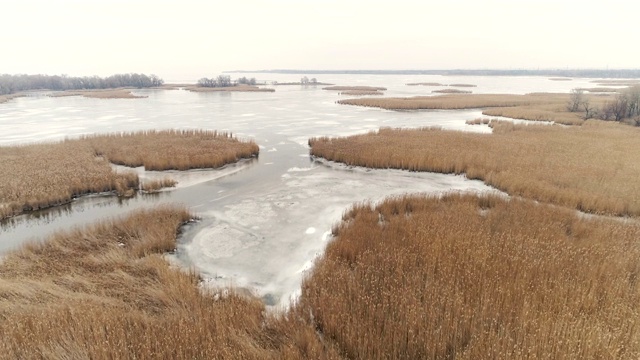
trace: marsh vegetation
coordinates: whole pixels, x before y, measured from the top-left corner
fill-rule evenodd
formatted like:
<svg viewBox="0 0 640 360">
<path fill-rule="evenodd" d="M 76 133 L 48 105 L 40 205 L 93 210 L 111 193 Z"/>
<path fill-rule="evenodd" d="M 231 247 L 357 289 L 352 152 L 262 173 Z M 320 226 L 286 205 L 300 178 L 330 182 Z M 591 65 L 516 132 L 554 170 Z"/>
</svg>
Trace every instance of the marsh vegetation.
<svg viewBox="0 0 640 360">
<path fill-rule="evenodd" d="M 536 121 L 550 121 L 567 125 L 581 125 L 585 119 L 596 117 L 596 109 L 605 108 L 608 103 L 614 102 L 616 98 L 610 95 L 599 95 L 599 96 L 583 94 L 580 105 L 576 110 L 569 110 L 566 104 L 572 101 L 572 94 L 532 93 L 524 95 L 504 94 L 452 94 L 440 96 L 420 96 L 401 98 L 374 98 L 348 99 L 338 100 L 339 104 L 374 107 L 392 110 L 428 110 L 432 109 L 449 110 L 483 108 L 483 115 L 497 116 Z"/>
<path fill-rule="evenodd" d="M 124 89 L 109 89 L 105 90 L 98 90 L 66 91 L 49 94 L 49 96 L 54 97 L 81 96 L 89 98 L 110 99 L 127 99 L 146 98 L 147 96 L 138 95 L 134 95 L 130 90 Z"/>
<path fill-rule="evenodd" d="M 562 128 L 555 126 L 517 125 L 507 122 L 492 122 L 493 134 L 479 134 L 433 129 L 398 129 L 384 128 L 371 133 L 343 138 L 314 138 L 309 141 L 312 155 L 350 165 L 374 168 L 393 168 L 417 171 L 464 174 L 471 179 L 478 179 L 510 194 L 564 206 L 595 214 L 625 215 L 640 216 L 640 183 L 634 180 L 640 172 L 640 153 L 628 150 L 640 148 L 640 129 L 613 123 L 590 120 L 580 127 Z"/>
<path fill-rule="evenodd" d="M 120 88 L 125 87 L 145 88 L 161 86 L 164 82 L 162 79 L 155 75 L 149 75 L 134 73 L 128 73 L 126 74 L 118 74 L 103 78 L 97 76 L 87 77 L 72 77 L 65 75 L 30 75 L 22 74 L 18 75 L 0 74 L 0 95 L 9 94 L 30 90 L 54 90 L 58 91 L 69 90 L 104 89 Z"/>
<path fill-rule="evenodd" d="M 354 206 L 333 229 L 335 237 L 304 282 L 300 300 L 283 312 L 266 312 L 262 302 L 229 289 L 201 288 L 198 274 L 172 267 L 161 254 L 174 250 L 178 228 L 194 217 L 182 208 L 161 207 L 55 235 L 43 243 L 30 244 L 5 256 L 0 266 L 1 358 L 186 358 L 337 359 L 412 358 L 512 359 L 539 354 L 555 358 L 636 358 L 640 353 L 636 315 L 640 302 L 637 285 L 640 227 L 636 222 L 623 222 L 611 219 L 587 219 L 567 209 L 497 196 L 453 195 L 432 198 L 418 195 L 390 198 L 375 206 L 365 203 Z"/>
<path fill-rule="evenodd" d="M 69 202 L 74 198 L 88 193 L 114 192 L 121 196 L 132 195 L 140 185 L 136 172 L 115 172 L 110 163 L 132 167 L 144 166 L 148 170 L 184 170 L 196 168 L 213 168 L 258 155 L 259 147 L 252 141 L 240 141 L 228 133 L 202 130 L 181 131 L 167 130 L 85 136 L 79 139 L 53 143 L 0 147 L 0 160 L 4 168 L 0 175 L 0 218 L 10 217 L 26 211 L 36 210 Z M 157 190 L 158 184 L 146 184 L 146 189 Z"/>
</svg>

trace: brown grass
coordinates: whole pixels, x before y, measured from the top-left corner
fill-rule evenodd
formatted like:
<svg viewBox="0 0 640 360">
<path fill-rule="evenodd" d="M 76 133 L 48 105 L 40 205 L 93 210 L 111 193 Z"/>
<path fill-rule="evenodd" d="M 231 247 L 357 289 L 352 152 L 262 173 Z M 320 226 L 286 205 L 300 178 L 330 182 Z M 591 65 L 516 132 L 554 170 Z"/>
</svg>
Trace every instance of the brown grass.
<svg viewBox="0 0 640 360">
<path fill-rule="evenodd" d="M 147 96 L 143 96 L 137 95 L 132 94 L 131 90 L 123 89 L 101 89 L 99 90 L 78 90 L 58 92 L 53 93 L 48 96 L 55 97 L 80 96 L 89 98 L 110 99 L 126 99 L 147 98 Z"/>
<path fill-rule="evenodd" d="M 581 90 L 589 92 L 609 93 L 614 93 L 620 91 L 620 89 L 607 87 L 596 87 L 592 88 L 580 88 L 576 90 Z"/>
<path fill-rule="evenodd" d="M 194 92 L 275 92 L 275 89 L 269 88 L 261 88 L 257 86 L 246 85 L 242 85 L 225 87 L 204 87 L 193 85 L 183 88 L 186 90 Z"/>
<path fill-rule="evenodd" d="M 436 93 L 453 94 L 469 94 L 473 92 L 469 91 L 456 89 L 441 89 L 439 90 L 433 90 L 432 93 Z"/>
<path fill-rule="evenodd" d="M 477 85 L 471 84 L 457 83 L 459 84 L 449 84 L 449 86 L 454 87 L 477 87 Z"/>
<path fill-rule="evenodd" d="M 23 94 L 21 94 L 17 93 L 19 94 L 14 94 L 0 95 L 0 104 L 5 103 L 15 98 L 22 97 L 26 96 Z"/>
<path fill-rule="evenodd" d="M 218 167 L 245 158 L 257 155 L 259 150 L 257 145 L 252 141 L 239 141 L 228 134 L 202 130 L 190 131 L 167 130 L 119 134 L 86 136 L 77 140 L 68 140 L 56 143 L 0 147 L 0 161 L 3 170 L 0 174 L 0 218 L 10 217 L 26 211 L 36 210 L 69 202 L 74 198 L 89 193 L 114 192 L 120 195 L 132 195 L 139 185 L 138 175 L 133 172 L 118 173 L 112 170 L 110 163 L 131 166 L 144 166 L 149 170 L 185 169 Z"/>
<path fill-rule="evenodd" d="M 640 183 L 636 180 L 640 172 L 640 152 L 631 150 L 640 148 L 640 129 L 618 124 L 596 121 L 587 121 L 582 127 L 562 128 L 555 126 L 516 125 L 502 122 L 494 123 L 494 134 L 478 134 L 432 129 L 403 130 L 397 129 L 382 129 L 378 132 L 344 138 L 316 138 L 310 140 L 312 155 L 348 164 L 376 168 L 396 168 L 408 170 L 463 174 L 472 179 L 479 179 L 510 194 L 570 207 L 591 213 L 640 216 Z"/>
<path fill-rule="evenodd" d="M 629 86 L 640 85 L 640 80 L 593 80 L 592 82 L 596 83 L 597 85 L 606 86 Z"/>
<path fill-rule="evenodd" d="M 151 193 L 157 192 L 161 189 L 165 188 L 174 187 L 178 182 L 170 178 L 162 178 L 164 179 L 151 180 L 142 182 L 141 186 L 141 190 Z"/>
<path fill-rule="evenodd" d="M 338 94 L 343 95 L 358 95 L 356 96 L 365 95 L 384 95 L 384 93 L 376 90 L 375 91 L 363 90 L 346 90 L 348 91 L 343 91 Z"/>
<path fill-rule="evenodd" d="M 178 227 L 192 217 L 183 209 L 162 207 L 146 211 L 139 211 L 124 219 L 103 222 L 83 229 L 57 234 L 44 243 L 31 244 L 7 255 L 0 266 L 0 359 L 50 358 L 125 359 L 268 359 L 339 358 L 336 350 L 324 345 L 313 327 L 308 325 L 294 309 L 288 318 L 268 315 L 261 301 L 244 297 L 231 290 L 201 291 L 197 274 L 171 268 L 160 254 L 175 249 Z"/>
<path fill-rule="evenodd" d="M 443 84 L 435 82 L 420 82 L 416 83 L 408 83 L 405 85 L 410 86 L 448 86 L 445 84 Z"/>
<path fill-rule="evenodd" d="M 501 94 L 461 94 L 438 96 L 421 96 L 402 98 L 363 98 L 338 100 L 339 104 L 374 107 L 392 110 L 458 109 L 485 108 L 482 113 L 489 116 L 501 116 L 536 121 L 551 121 L 568 125 L 579 125 L 584 122 L 582 113 L 567 111 L 567 104 L 571 98 L 569 94 L 534 93 L 525 95 Z M 597 107 L 614 98 L 610 96 L 593 96 L 587 97 L 592 105 Z"/>
<path fill-rule="evenodd" d="M 364 86 L 329 86 L 331 87 L 326 87 L 322 89 L 325 90 L 347 91 L 385 91 L 388 89 L 384 87 Z"/>
<path fill-rule="evenodd" d="M 329 244 L 323 257 L 303 284 L 302 305 L 309 309 L 325 339 L 332 339 L 349 359 L 637 359 L 640 355 L 640 336 L 638 314 L 640 310 L 640 288 L 637 283 L 640 270 L 640 227 L 636 222 L 626 223 L 614 220 L 588 220 L 569 210 L 515 199 L 451 195 L 441 199 L 417 196 L 389 199 L 374 207 L 366 204 L 356 206 L 344 216 L 344 222 L 333 229 L 338 238 Z"/>
<path fill-rule="evenodd" d="M 498 120 L 486 118 L 477 118 L 472 120 L 467 120 L 465 123 L 468 125 L 487 125 Z"/>
</svg>

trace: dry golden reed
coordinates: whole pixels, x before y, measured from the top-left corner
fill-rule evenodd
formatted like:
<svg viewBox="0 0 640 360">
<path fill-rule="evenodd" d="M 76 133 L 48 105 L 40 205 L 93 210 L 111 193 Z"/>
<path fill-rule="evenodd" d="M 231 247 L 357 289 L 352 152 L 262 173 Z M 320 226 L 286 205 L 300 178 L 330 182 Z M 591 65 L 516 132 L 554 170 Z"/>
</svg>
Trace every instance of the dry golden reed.
<svg viewBox="0 0 640 360">
<path fill-rule="evenodd" d="M 468 125 L 488 125 L 497 120 L 493 119 L 485 118 L 478 118 L 471 120 L 467 120 L 465 123 Z"/>
<path fill-rule="evenodd" d="M 10 217 L 24 212 L 63 204 L 79 196 L 90 193 L 115 192 L 119 195 L 132 195 L 139 186 L 139 180 L 136 172 L 115 172 L 109 163 L 131 166 L 145 166 L 149 170 L 187 169 L 216 167 L 257 155 L 260 148 L 252 141 L 239 141 L 229 134 L 203 130 L 178 131 L 172 130 L 103 135 L 94 135 L 75 140 L 67 140 L 55 143 L 0 147 L 0 161 L 3 170 L 0 174 L 0 218 Z"/>
<path fill-rule="evenodd" d="M 384 93 L 376 90 L 370 91 L 372 90 L 345 90 L 347 91 L 342 91 L 338 93 L 341 95 L 348 95 L 352 96 L 357 95 L 355 96 L 364 95 L 384 95 Z"/>
<path fill-rule="evenodd" d="M 464 174 L 469 178 L 482 180 L 486 183 L 510 194 L 570 207 L 591 213 L 640 216 L 640 183 L 637 179 L 640 172 L 640 151 L 632 151 L 640 148 L 640 129 L 612 123 L 590 120 L 580 127 L 562 128 L 555 126 L 531 125 L 516 125 L 506 122 L 493 122 L 494 134 L 479 134 L 433 129 L 381 129 L 377 132 L 343 138 L 317 138 L 309 140 L 312 155 L 348 164 L 376 168 L 395 168 L 418 171 Z"/>
<path fill-rule="evenodd" d="M 0 265 L 0 359 L 259 359 L 339 359 L 337 351 L 323 344 L 314 327 L 309 325 L 293 309 L 285 318 L 267 314 L 260 300 L 240 296 L 232 290 L 205 290 L 200 288 L 198 274 L 170 267 L 160 254 L 175 249 L 176 235 L 180 225 L 193 217 L 182 208 L 161 207 L 151 210 L 140 210 L 123 219 L 106 221 L 88 227 L 54 235 L 45 243 L 33 243 L 6 255 Z"/>
<path fill-rule="evenodd" d="M 501 116 L 536 121 L 552 121 L 567 125 L 581 125 L 584 121 L 582 112 L 569 112 L 566 105 L 570 100 L 570 94 L 533 93 L 525 95 L 503 94 L 458 94 L 438 96 L 420 96 L 404 98 L 367 98 L 338 100 L 339 104 L 373 107 L 394 110 L 452 109 L 451 110 L 461 109 L 484 108 L 483 114 L 490 116 Z M 592 106 L 596 108 L 613 99 L 611 96 L 593 96 L 585 96 Z"/>
<path fill-rule="evenodd" d="M 610 79 L 606 80 L 594 80 L 590 82 L 592 82 L 602 86 L 631 86 L 640 85 L 640 80 L 634 80 L 614 79 Z"/>
<path fill-rule="evenodd" d="M 361 204 L 346 213 L 343 222 L 333 229 L 336 236 L 303 285 L 301 306 L 310 312 L 324 338 L 333 340 L 347 359 L 635 359 L 640 358 L 640 288 L 637 283 L 640 272 L 640 224 L 612 219 L 587 219 L 571 210 L 527 201 L 491 196 L 449 195 L 442 198 L 411 196 L 388 199 L 377 205 Z"/>
<path fill-rule="evenodd" d="M 110 99 L 126 99 L 147 98 L 147 96 L 137 95 L 132 94 L 131 90 L 123 89 L 107 89 L 105 90 L 102 89 L 98 90 L 78 90 L 58 92 L 53 93 L 48 96 L 55 97 L 80 96 L 89 98 Z"/>
<path fill-rule="evenodd" d="M 177 185 L 177 181 L 167 177 L 162 179 L 152 180 L 145 181 L 141 183 L 141 190 L 151 193 L 156 192 L 164 188 L 174 187 Z"/>
<path fill-rule="evenodd" d="M 199 168 L 214 168 L 238 161 L 243 158 L 249 158 L 255 156 L 259 153 L 259 146 L 253 141 L 242 141 L 235 138 L 230 133 L 204 130 L 167 130 L 161 131 L 151 130 L 131 133 L 121 133 L 102 135 L 94 135 L 82 137 L 82 141 L 87 141 L 95 149 L 95 153 L 101 156 L 105 156 L 111 163 L 133 167 L 144 166 L 146 170 L 185 170 Z"/>
<path fill-rule="evenodd" d="M 449 86 L 454 87 L 477 87 L 477 85 L 472 84 L 458 83 L 456 84 L 449 84 Z"/>
<path fill-rule="evenodd" d="M 23 94 L 19 94 L 19 93 L 17 94 L 12 94 L 4 95 L 0 95 L 0 104 L 5 103 L 15 98 L 22 97 L 26 96 Z"/>
<path fill-rule="evenodd" d="M 442 89 L 440 90 L 433 90 L 432 93 L 454 94 L 469 94 L 473 92 L 469 91 L 456 89 Z"/>
<path fill-rule="evenodd" d="M 388 89 L 384 87 L 364 86 L 330 86 L 328 87 L 324 87 L 323 90 L 349 91 L 384 91 Z"/>
</svg>

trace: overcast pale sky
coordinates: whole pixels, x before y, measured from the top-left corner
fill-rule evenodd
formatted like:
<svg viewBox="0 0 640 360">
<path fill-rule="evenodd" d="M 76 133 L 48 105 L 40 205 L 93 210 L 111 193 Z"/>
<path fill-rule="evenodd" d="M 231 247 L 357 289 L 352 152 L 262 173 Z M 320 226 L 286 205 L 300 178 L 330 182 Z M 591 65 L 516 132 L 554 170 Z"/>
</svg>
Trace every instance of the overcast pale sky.
<svg viewBox="0 0 640 360">
<path fill-rule="evenodd" d="M 505 68 L 640 68 L 640 51 L 637 18 L 640 8 L 635 1 L 492 0 L 424 1 L 394 0 L 390 1 L 328 0 L 233 1 L 91 0 L 4 0 L 1 6 L 0 73 L 32 73 L 106 76 L 114 73 L 133 72 L 154 73 L 166 79 L 191 79 L 216 75 L 224 70 L 289 68 L 302 69 L 400 69 Z"/>
</svg>

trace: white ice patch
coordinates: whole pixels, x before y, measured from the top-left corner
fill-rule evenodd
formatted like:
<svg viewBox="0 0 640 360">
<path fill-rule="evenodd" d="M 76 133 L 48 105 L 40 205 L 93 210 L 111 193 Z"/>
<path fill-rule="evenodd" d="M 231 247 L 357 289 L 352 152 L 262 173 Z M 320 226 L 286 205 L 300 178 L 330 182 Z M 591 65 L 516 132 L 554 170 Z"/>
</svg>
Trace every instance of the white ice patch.
<svg viewBox="0 0 640 360">
<path fill-rule="evenodd" d="M 305 172 L 310 171 L 316 168 L 314 167 L 305 168 L 297 167 L 292 167 L 287 170 L 287 172 Z"/>
</svg>

